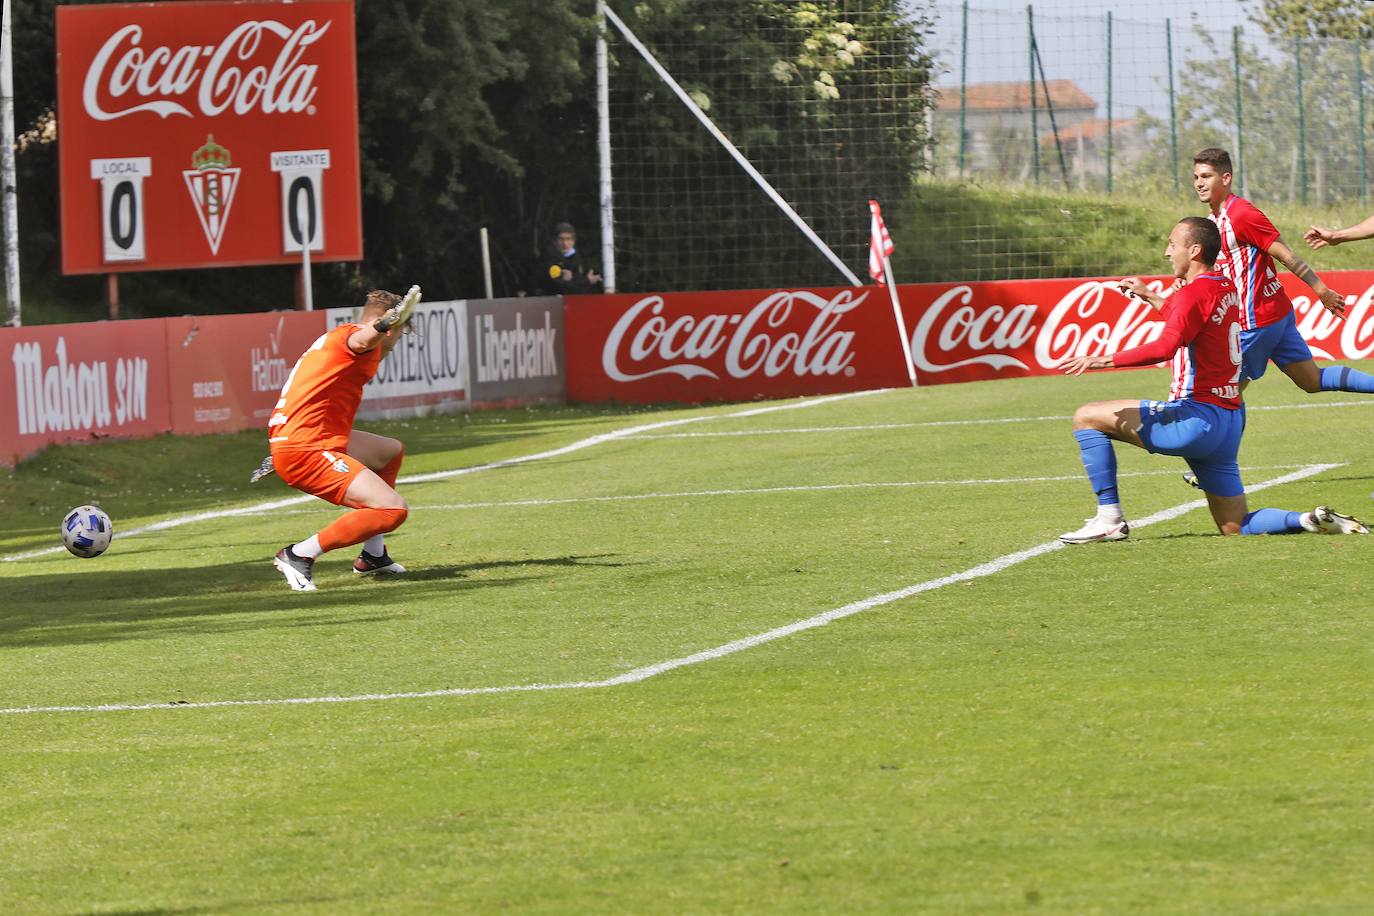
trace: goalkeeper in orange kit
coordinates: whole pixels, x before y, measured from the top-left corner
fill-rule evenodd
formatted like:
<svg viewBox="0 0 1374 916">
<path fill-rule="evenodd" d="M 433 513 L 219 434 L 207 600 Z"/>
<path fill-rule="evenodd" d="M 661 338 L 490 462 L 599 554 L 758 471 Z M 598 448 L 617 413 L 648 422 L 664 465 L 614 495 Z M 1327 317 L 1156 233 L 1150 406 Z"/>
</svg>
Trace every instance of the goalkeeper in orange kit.
<svg viewBox="0 0 1374 916">
<path fill-rule="evenodd" d="M 283 547 L 273 562 L 293 590 L 314 590 L 313 563 L 322 553 L 354 544 L 364 545 L 353 567 L 356 574 L 398 574 L 406 570 L 390 558 L 382 539 L 405 521 L 409 507 L 394 487 L 405 452 L 401 441 L 351 428 L 366 384 L 376 374 L 381 360 L 395 347 L 421 296 L 417 285 L 403 297 L 378 289 L 367 294 L 359 323 L 341 325 L 318 338 L 299 359 L 287 379 L 268 424 L 272 468 L 289 486 L 352 510 L 303 541 Z"/>
</svg>

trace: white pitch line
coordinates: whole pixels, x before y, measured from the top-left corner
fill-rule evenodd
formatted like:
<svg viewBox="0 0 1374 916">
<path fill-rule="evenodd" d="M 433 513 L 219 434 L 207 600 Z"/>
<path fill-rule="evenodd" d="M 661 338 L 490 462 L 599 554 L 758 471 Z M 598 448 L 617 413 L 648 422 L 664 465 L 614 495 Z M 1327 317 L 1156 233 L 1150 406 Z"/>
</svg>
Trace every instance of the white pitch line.
<svg viewBox="0 0 1374 916">
<path fill-rule="evenodd" d="M 883 393 L 891 389 L 877 389 L 812 398 L 788 404 L 751 408 L 745 410 L 675 419 L 640 425 L 589 437 L 559 448 L 479 465 L 398 478 L 398 484 L 410 484 L 434 481 L 556 457 L 608 442 L 631 438 L 640 432 L 726 418 L 747 417 L 776 412 L 815 407 L 843 400 Z M 215 510 L 176 517 L 125 531 L 117 532 L 116 540 L 169 529 L 192 523 L 267 512 L 275 509 L 315 501 L 317 497 L 302 495 L 233 509 Z M 59 546 L 1 557 L 1 562 L 13 562 L 62 552 L 66 548 Z"/>
<path fill-rule="evenodd" d="M 1042 422 L 1066 422 L 1072 420 L 1072 416 L 1028 416 L 1021 417 L 926 421 L 903 423 L 744 430 L 633 435 L 629 438 L 641 440 L 654 440 L 731 437 L 769 435 L 867 431 L 939 427 L 987 425 Z M 1374 399 L 1360 401 L 1322 402 L 1281 405 L 1249 406 L 1248 411 L 1262 411 L 1308 409 L 1321 409 L 1374 406 Z"/>
<path fill-rule="evenodd" d="M 1085 477 L 1082 472 L 1070 475 L 952 480 L 934 480 L 778 486 L 774 487 L 723 489 L 657 493 L 461 503 L 416 505 L 411 508 L 433 511 L 513 507 L 529 507 L 644 500 L 786 493 L 947 486 L 999 485 L 1047 482 L 1083 482 Z M 1176 469 L 1155 471 L 1123 472 L 1118 474 L 1118 478 L 1134 478 L 1156 476 L 1176 476 L 1181 473 Z M 1242 468 L 1246 471 L 1265 470 L 1283 470 L 1308 466 L 1291 464 Z"/>
<path fill-rule="evenodd" d="M 596 680 L 403 692 L 291 698 L 273 698 L 164 703 L 82 705 L 0 708 L 0 715 L 78 712 L 122 712 L 260 706 L 308 705 L 565 690 L 605 688 L 638 683 L 676 669 L 712 661 L 948 585 L 990 576 L 1029 560 L 1066 547 L 1057 538 L 956 573 L 869 597 L 825 612 L 696 653 L 637 668 L 617 676 Z M 1250 493 L 1293 482 L 1344 466 L 1340 464 L 1313 464 L 1246 489 Z M 1205 498 L 1183 503 L 1132 522 L 1133 530 L 1172 520 L 1207 504 Z"/>
<path fill-rule="evenodd" d="M 744 495 L 766 495 L 776 493 L 817 492 L 849 490 L 949 486 L 1004 485 L 1046 482 L 1082 482 L 1085 478 L 1081 472 L 1069 475 L 945 480 L 927 480 L 884 482 L 866 482 L 668 492 L 556 498 L 534 498 L 514 500 L 410 505 L 412 510 L 441 511 L 515 507 L 534 507 L 576 504 Z M 1175 476 L 1181 473 L 1176 469 L 1118 473 L 1118 478 L 1135 478 L 1159 476 Z M 1248 466 L 1239 469 L 1245 472 L 1294 469 L 1308 466 L 1296 464 Z M 271 512 L 274 517 L 286 514 L 308 514 L 329 509 L 333 506 L 321 506 L 314 509 Z"/>
</svg>

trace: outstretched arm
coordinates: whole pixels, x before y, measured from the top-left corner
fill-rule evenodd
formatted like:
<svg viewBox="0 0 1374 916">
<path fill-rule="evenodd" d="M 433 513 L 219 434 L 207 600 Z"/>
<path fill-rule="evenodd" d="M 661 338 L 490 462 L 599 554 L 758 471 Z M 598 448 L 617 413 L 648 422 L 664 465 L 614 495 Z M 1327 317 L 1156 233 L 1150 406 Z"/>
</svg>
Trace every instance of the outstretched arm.
<svg viewBox="0 0 1374 916">
<path fill-rule="evenodd" d="M 1313 225 L 1303 236 L 1312 249 L 1319 249 L 1328 246 L 1335 246 L 1345 242 L 1361 240 L 1374 237 L 1374 214 L 1359 223 L 1343 229 L 1329 229 Z"/>
<path fill-rule="evenodd" d="M 1087 370 L 1147 366 L 1153 365 L 1170 358 L 1183 342 L 1184 330 L 1179 324 L 1169 323 L 1158 338 L 1143 345 L 1103 356 L 1084 356 L 1071 358 L 1060 365 L 1060 371 L 1068 375 L 1079 375 Z"/>
<path fill-rule="evenodd" d="M 1328 287 L 1310 266 L 1306 263 L 1279 237 L 1269 246 L 1268 253 L 1312 289 L 1320 299 L 1323 305 L 1330 313 L 1339 317 L 1344 317 L 1346 306 L 1344 296 Z"/>
</svg>

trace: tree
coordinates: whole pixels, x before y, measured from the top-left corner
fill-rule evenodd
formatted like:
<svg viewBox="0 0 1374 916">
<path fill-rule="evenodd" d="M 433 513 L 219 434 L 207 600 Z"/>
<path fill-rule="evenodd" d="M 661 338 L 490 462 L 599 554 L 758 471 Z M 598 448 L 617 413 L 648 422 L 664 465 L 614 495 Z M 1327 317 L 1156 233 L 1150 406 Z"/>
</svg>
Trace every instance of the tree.
<svg viewBox="0 0 1374 916">
<path fill-rule="evenodd" d="M 481 296 L 479 228 L 490 227 L 497 295 L 528 289 L 529 271 L 556 222 L 567 219 L 580 226 L 580 245 L 596 250 L 598 202 L 593 48 L 596 26 L 592 0 L 369 0 L 356 4 L 361 169 L 365 259 L 360 265 L 317 264 L 314 274 L 317 302 L 352 302 L 370 285 L 400 289 L 419 281 L 431 297 Z M 921 49 L 926 20 L 906 15 L 901 0 L 644 0 L 614 3 L 653 42 L 684 34 L 682 78 L 715 109 L 741 145 L 826 236 L 850 238 L 848 261 L 862 263 L 869 196 L 900 204 L 921 164 L 930 62 Z M 60 276 L 56 142 L 49 127 L 55 104 L 54 12 L 58 0 L 14 0 L 18 130 L 29 138 L 19 153 L 22 260 L 28 292 L 75 305 L 67 318 L 101 317 L 101 278 Z M 120 287 L 126 315 L 258 310 L 292 303 L 294 268 L 272 267 L 123 274 Z M 739 202 L 756 188 L 710 188 L 698 207 L 655 213 L 627 226 L 632 276 L 645 287 L 709 285 L 724 274 L 710 268 L 688 276 L 665 268 L 675 228 L 690 220 L 715 246 L 715 265 L 731 260 L 759 222 Z M 628 48 L 620 47 L 614 92 L 631 103 L 628 118 L 616 128 L 626 143 L 641 144 L 646 160 L 684 175 L 720 150 L 655 78 L 631 66 Z M 747 265 L 758 282 L 834 281 L 835 274 L 783 224 L 774 253 Z M 644 188 L 617 170 L 617 189 L 631 202 Z"/>
<path fill-rule="evenodd" d="M 1360 135 L 1357 72 L 1367 84 L 1371 60 L 1366 53 L 1357 71 L 1356 56 L 1363 52 L 1360 43 L 1332 38 L 1316 39 L 1277 35 L 1274 49 L 1264 50 L 1243 42 L 1240 57 L 1241 130 L 1238 135 L 1235 108 L 1235 61 L 1230 43 L 1222 47 L 1203 31 L 1210 58 L 1186 63 L 1178 97 L 1178 137 L 1181 169 L 1191 171 L 1191 153 L 1208 146 L 1229 147 L 1244 181 L 1244 191 L 1257 199 L 1272 201 L 1306 200 L 1317 204 L 1361 197 Z M 1172 187 L 1167 156 L 1144 157 L 1133 177 L 1141 183 Z M 1140 116 L 1157 149 L 1167 148 L 1169 136 L 1167 122 Z M 1298 117 L 1298 57 L 1302 67 L 1302 129 Z"/>
<path fill-rule="evenodd" d="M 1309 38 L 1368 39 L 1374 32 L 1374 7 L 1365 0 L 1254 0 L 1257 8 L 1256 19 L 1269 35 L 1277 39 Z"/>
<path fill-rule="evenodd" d="M 740 150 L 853 269 L 867 262 L 868 198 L 879 198 L 889 214 L 899 214 L 923 165 L 932 62 L 921 46 L 930 23 L 894 0 L 829 0 L 813 2 L 766 0 L 653 0 L 624 11 L 624 20 Z M 805 239 L 629 47 L 617 41 L 612 96 L 619 287 L 626 289 L 698 289 L 844 282 L 840 274 Z"/>
</svg>

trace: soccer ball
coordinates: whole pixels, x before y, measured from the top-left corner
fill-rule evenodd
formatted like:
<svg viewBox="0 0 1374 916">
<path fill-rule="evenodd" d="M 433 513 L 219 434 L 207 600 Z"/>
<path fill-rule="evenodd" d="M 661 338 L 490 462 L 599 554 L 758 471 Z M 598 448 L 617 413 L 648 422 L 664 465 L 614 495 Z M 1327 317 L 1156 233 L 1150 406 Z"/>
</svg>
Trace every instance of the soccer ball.
<svg viewBox="0 0 1374 916">
<path fill-rule="evenodd" d="M 113 535 L 113 525 L 108 515 L 98 507 L 85 505 L 70 510 L 64 518 L 61 528 L 62 541 L 67 550 L 79 558 L 93 558 L 105 552 L 110 545 Z"/>
</svg>

